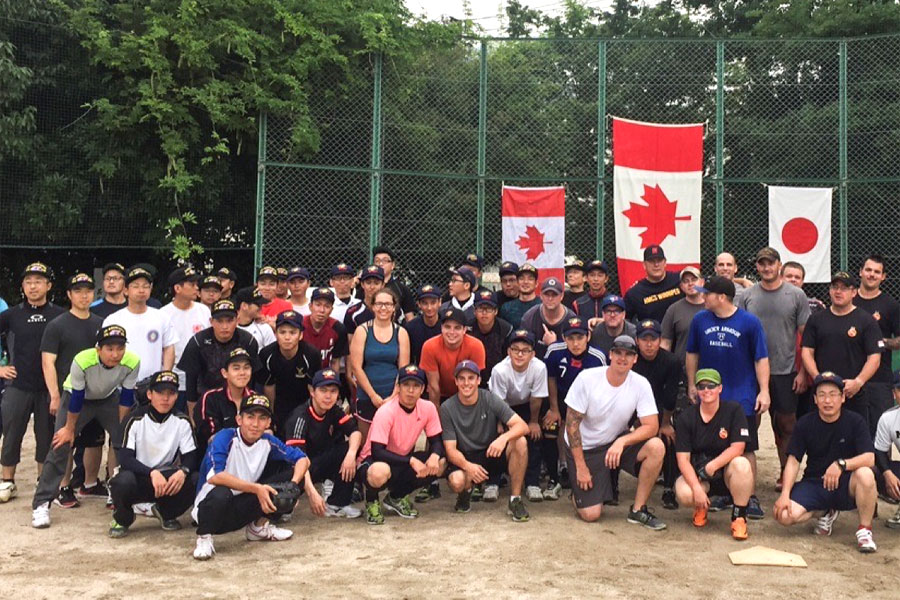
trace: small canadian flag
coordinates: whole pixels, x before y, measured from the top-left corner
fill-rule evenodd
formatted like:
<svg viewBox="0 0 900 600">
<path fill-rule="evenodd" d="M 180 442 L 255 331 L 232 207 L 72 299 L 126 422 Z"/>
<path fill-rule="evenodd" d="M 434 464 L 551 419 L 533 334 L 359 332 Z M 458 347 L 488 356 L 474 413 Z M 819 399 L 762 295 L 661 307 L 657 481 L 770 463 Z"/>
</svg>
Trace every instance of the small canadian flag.
<svg viewBox="0 0 900 600">
<path fill-rule="evenodd" d="M 565 247 L 565 188 L 560 186 L 531 188 L 504 186 L 502 190 L 502 259 L 520 264 L 528 262 L 538 269 L 541 282 L 550 277 L 564 279 Z"/>
</svg>

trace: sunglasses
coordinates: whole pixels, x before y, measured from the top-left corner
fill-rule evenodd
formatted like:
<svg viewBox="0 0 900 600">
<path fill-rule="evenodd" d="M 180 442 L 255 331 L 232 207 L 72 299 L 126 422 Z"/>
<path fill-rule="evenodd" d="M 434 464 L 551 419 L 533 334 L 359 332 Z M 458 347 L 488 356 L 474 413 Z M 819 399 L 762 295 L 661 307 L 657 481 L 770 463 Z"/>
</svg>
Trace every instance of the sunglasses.
<svg viewBox="0 0 900 600">
<path fill-rule="evenodd" d="M 720 385 L 719 384 L 711 383 L 701 383 L 696 385 L 696 389 L 699 390 L 711 390 L 716 388 Z"/>
</svg>

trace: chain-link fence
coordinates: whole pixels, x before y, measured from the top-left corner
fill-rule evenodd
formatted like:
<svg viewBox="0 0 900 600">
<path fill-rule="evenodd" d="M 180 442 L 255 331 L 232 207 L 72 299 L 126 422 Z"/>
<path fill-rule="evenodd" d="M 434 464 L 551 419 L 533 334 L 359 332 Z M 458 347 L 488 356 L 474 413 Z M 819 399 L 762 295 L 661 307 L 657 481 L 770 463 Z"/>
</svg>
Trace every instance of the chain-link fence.
<svg viewBox="0 0 900 600">
<path fill-rule="evenodd" d="M 471 250 L 484 254 L 487 264 L 499 264 L 501 239 L 500 185 L 567 185 L 567 254 L 589 259 L 600 255 L 614 265 L 615 250 L 609 115 L 654 122 L 706 122 L 701 248 L 705 270 L 711 271 L 714 256 L 723 249 L 736 254 L 741 272 L 752 272 L 752 255 L 768 241 L 767 192 L 764 184 L 834 187 L 832 266 L 855 270 L 869 251 L 887 256 L 888 290 L 900 296 L 900 240 L 897 235 L 900 134 L 900 35 L 844 40 L 736 41 L 662 40 L 473 40 L 449 49 L 433 49 L 414 64 L 400 66 L 373 56 L 367 86 L 339 98 L 324 99 L 313 111 L 322 129 L 321 150 L 313 162 L 290 163 L 290 121 L 263 120 L 258 198 L 257 261 L 308 265 L 322 281 L 333 264 L 342 260 L 361 267 L 375 243 L 393 248 L 399 257 L 398 270 L 412 283 L 445 283 L 446 269 Z"/>
</svg>

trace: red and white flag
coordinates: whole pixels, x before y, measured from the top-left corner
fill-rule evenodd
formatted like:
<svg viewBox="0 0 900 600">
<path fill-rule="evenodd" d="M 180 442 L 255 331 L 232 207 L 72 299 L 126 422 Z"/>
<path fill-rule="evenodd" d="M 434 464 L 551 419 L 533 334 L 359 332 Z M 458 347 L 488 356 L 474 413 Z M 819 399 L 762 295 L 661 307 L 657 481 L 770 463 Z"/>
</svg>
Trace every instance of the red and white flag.
<svg viewBox="0 0 900 600">
<path fill-rule="evenodd" d="M 769 245 L 780 252 L 782 262 L 797 261 L 805 267 L 807 282 L 829 282 L 831 274 L 831 240 L 832 188 L 815 188 L 768 186 L 769 198 Z"/>
<path fill-rule="evenodd" d="M 515 262 L 520 265 L 527 262 L 539 269 L 539 282 L 553 276 L 564 281 L 565 245 L 565 187 L 524 188 L 504 186 L 502 190 L 502 260 Z"/>
<path fill-rule="evenodd" d="M 642 265 L 644 249 L 652 245 L 661 245 L 667 258 L 667 270 L 677 272 L 689 265 L 700 267 L 700 227 L 704 124 L 664 125 L 613 118 L 614 206 L 617 262 L 620 289 L 623 294 L 636 282 L 646 276 Z"/>
</svg>

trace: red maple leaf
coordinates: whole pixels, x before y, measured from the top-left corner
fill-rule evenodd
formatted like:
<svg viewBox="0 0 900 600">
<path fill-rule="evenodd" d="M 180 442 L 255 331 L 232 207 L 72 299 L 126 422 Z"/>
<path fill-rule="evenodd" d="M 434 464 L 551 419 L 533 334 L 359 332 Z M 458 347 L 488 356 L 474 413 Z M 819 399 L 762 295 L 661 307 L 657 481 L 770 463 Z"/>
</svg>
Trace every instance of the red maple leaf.
<svg viewBox="0 0 900 600">
<path fill-rule="evenodd" d="M 532 225 L 526 226 L 526 233 L 518 238 L 515 243 L 521 250 L 526 252 L 526 260 L 533 260 L 538 258 L 545 250 L 545 243 L 544 239 L 545 235 Z"/>
<path fill-rule="evenodd" d="M 677 201 L 670 201 L 657 183 L 654 187 L 644 185 L 644 194 L 640 197 L 648 204 L 644 205 L 631 202 L 629 208 L 621 213 L 629 219 L 630 227 L 645 228 L 643 232 L 639 234 L 641 238 L 641 248 L 661 244 L 669 235 L 676 236 L 675 221 L 691 221 L 691 216 L 676 217 Z"/>
</svg>

